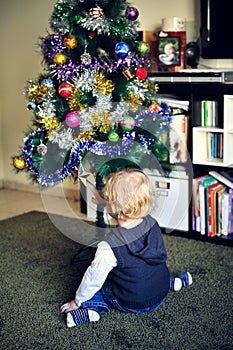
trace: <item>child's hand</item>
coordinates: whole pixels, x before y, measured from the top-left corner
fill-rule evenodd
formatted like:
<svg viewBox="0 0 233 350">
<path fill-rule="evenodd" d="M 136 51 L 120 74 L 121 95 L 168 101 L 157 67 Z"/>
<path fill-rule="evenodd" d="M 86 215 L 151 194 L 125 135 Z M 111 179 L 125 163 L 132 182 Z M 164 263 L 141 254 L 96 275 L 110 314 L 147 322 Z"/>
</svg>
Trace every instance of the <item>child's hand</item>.
<svg viewBox="0 0 233 350">
<path fill-rule="evenodd" d="M 65 312 L 66 313 L 79 308 L 76 303 L 75 300 L 73 300 L 71 301 L 66 303 L 61 306 L 60 309 L 61 312 Z"/>
<path fill-rule="evenodd" d="M 94 196 L 93 196 L 91 200 L 92 200 L 93 203 L 99 205 L 97 204 L 102 205 L 106 205 L 106 202 L 101 195 L 101 191 L 97 190 L 93 184 L 87 181 L 87 187 L 90 189 Z"/>
</svg>

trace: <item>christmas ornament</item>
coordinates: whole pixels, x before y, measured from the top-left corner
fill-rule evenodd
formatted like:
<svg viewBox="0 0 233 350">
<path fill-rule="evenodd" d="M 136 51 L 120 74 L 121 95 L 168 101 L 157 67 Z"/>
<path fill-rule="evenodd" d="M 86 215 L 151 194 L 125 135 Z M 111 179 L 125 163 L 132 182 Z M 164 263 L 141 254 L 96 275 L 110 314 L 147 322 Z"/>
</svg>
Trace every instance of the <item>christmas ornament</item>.
<svg viewBox="0 0 233 350">
<path fill-rule="evenodd" d="M 32 110 L 36 110 L 37 105 L 36 104 L 34 101 L 30 101 L 32 102 L 29 102 L 27 106 L 27 110 L 31 111 Z"/>
<path fill-rule="evenodd" d="M 97 19 L 103 16 L 103 11 L 97 4 L 96 7 L 90 9 L 89 12 L 90 16 L 94 19 Z"/>
<path fill-rule="evenodd" d="M 120 123 L 120 127 L 125 131 L 129 131 L 133 130 L 135 126 L 135 122 L 134 118 L 130 117 L 125 117 Z"/>
<path fill-rule="evenodd" d="M 44 156 L 47 152 L 47 146 L 41 142 L 41 144 L 37 146 L 37 151 L 40 155 Z"/>
<path fill-rule="evenodd" d="M 95 32 L 91 31 L 88 36 L 90 39 L 94 39 L 96 35 Z"/>
<path fill-rule="evenodd" d="M 66 55 L 65 55 L 62 53 L 59 53 L 55 54 L 55 55 L 53 60 L 55 64 L 61 65 L 65 63 L 67 58 Z"/>
<path fill-rule="evenodd" d="M 133 7 L 128 7 L 126 11 L 126 18 L 131 21 L 134 21 L 138 18 L 139 14 L 139 10 L 138 12 L 137 8 Z"/>
<path fill-rule="evenodd" d="M 111 131 L 108 136 L 108 139 L 113 142 L 117 142 L 119 140 L 119 136 L 117 132 L 113 131 Z"/>
<path fill-rule="evenodd" d="M 154 101 L 153 100 L 151 104 L 148 108 L 149 110 L 153 112 L 157 112 L 159 109 L 160 108 L 157 102 Z"/>
<path fill-rule="evenodd" d="M 63 44 L 66 48 L 70 50 L 74 49 L 77 45 L 77 40 L 75 36 L 70 34 L 68 34 L 68 36 L 67 34 L 63 40 Z"/>
<path fill-rule="evenodd" d="M 71 84 L 69 82 L 65 82 L 61 84 L 58 89 L 58 93 L 63 97 L 65 98 L 69 98 L 73 93 L 75 89 L 75 87 Z"/>
<path fill-rule="evenodd" d="M 86 17 L 86 19 L 82 20 L 81 23 L 80 23 L 82 27 L 90 31 L 96 31 L 98 35 L 110 33 L 109 32 L 110 28 L 110 24 L 108 18 L 107 20 L 103 14 L 103 11 L 97 4 L 96 7 L 90 9 L 89 12 L 89 17 Z"/>
<path fill-rule="evenodd" d="M 134 75 L 130 69 L 128 67 L 126 70 L 121 73 L 124 75 L 127 80 L 128 80 L 134 77 Z"/>
<path fill-rule="evenodd" d="M 150 45 L 146 42 L 142 41 L 141 43 L 140 41 L 137 47 L 138 52 L 142 53 L 140 54 L 145 54 L 149 53 L 150 49 Z"/>
<path fill-rule="evenodd" d="M 13 160 L 13 166 L 18 170 L 22 170 L 26 168 L 26 163 L 24 158 L 20 157 L 14 157 Z"/>
<path fill-rule="evenodd" d="M 47 78 L 46 78 L 41 81 L 41 85 L 45 85 L 47 87 L 51 89 L 54 88 L 54 84 L 52 80 L 53 79 Z"/>
<path fill-rule="evenodd" d="M 80 56 L 80 60 L 82 64 L 86 65 L 90 65 L 91 63 L 91 55 L 87 52 L 86 51 L 86 46 L 85 49 L 84 53 Z"/>
<path fill-rule="evenodd" d="M 121 43 L 116 44 L 115 49 L 115 51 L 118 57 L 121 58 L 125 58 L 128 54 L 130 50 L 129 46 L 128 44 L 124 42 L 119 42 Z"/>
<path fill-rule="evenodd" d="M 72 128 L 73 128 L 77 127 L 80 123 L 79 113 L 78 113 L 74 111 L 70 112 L 66 115 L 65 120 L 65 121 L 67 125 L 68 126 Z"/>
<path fill-rule="evenodd" d="M 146 69 L 141 67 L 142 68 L 138 68 L 135 74 L 136 76 L 137 77 L 142 80 L 146 79 L 147 75 L 147 73 Z"/>
</svg>

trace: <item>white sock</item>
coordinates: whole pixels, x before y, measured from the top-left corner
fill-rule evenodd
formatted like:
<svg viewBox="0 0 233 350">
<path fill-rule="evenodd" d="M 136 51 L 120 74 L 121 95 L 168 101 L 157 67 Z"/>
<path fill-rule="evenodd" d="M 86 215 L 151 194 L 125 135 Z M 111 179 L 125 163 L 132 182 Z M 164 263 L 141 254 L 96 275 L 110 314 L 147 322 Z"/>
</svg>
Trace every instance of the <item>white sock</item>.
<svg viewBox="0 0 233 350">
<path fill-rule="evenodd" d="M 76 324 L 74 322 L 72 315 L 71 316 L 70 312 L 67 313 L 66 323 L 68 328 L 70 328 L 76 326 Z"/>
<path fill-rule="evenodd" d="M 176 277 L 174 279 L 174 291 L 180 291 L 182 287 L 182 282 L 180 278 Z"/>
<path fill-rule="evenodd" d="M 99 321 L 100 317 L 99 313 L 93 310 L 88 310 L 88 314 L 90 321 L 90 322 L 94 322 Z"/>
</svg>

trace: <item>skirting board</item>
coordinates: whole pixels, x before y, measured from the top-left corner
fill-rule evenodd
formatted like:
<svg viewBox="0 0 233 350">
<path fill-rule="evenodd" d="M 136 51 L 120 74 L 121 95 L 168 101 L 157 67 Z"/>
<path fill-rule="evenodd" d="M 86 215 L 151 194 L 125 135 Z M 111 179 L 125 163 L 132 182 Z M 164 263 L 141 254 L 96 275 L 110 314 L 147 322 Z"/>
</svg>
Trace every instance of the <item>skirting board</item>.
<svg viewBox="0 0 233 350">
<path fill-rule="evenodd" d="M 15 181 L 6 180 L 2 179 L 4 180 L 0 180 L 0 189 L 6 189 L 10 190 L 26 192 L 33 193 L 40 193 L 40 191 L 39 187 L 35 184 L 36 185 L 30 184 L 25 184 Z M 80 187 L 79 183 L 78 183 L 74 185 L 74 188 L 63 186 L 63 190 L 67 199 L 70 199 L 76 201 L 80 201 Z M 49 188 L 49 195 L 57 197 L 61 197 L 61 192 L 55 185 L 53 188 Z"/>
</svg>

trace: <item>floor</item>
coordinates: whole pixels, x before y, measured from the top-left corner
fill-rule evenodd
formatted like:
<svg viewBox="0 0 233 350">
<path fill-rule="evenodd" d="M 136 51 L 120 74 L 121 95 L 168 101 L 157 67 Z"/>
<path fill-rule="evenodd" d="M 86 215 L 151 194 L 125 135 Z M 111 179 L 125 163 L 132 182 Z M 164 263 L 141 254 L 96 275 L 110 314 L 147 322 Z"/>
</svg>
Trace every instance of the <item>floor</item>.
<svg viewBox="0 0 233 350">
<path fill-rule="evenodd" d="M 6 219 L 15 216 L 31 211 L 39 211 L 57 214 L 66 216 L 71 217 L 75 217 L 86 218 L 86 215 L 80 213 L 80 201 L 70 200 L 66 199 L 65 196 L 61 197 L 52 196 L 42 193 L 35 193 L 11 190 L 5 189 L 0 189 L 0 220 Z"/>
</svg>

